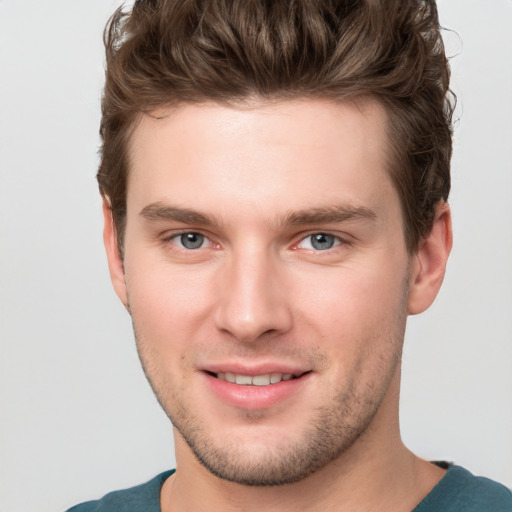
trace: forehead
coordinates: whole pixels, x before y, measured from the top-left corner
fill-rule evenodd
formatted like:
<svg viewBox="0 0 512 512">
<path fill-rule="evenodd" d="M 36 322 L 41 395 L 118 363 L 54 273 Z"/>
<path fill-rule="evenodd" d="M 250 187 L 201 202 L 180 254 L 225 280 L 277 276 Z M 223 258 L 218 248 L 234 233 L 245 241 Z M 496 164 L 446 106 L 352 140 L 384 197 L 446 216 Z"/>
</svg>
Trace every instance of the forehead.
<svg viewBox="0 0 512 512">
<path fill-rule="evenodd" d="M 320 206 L 325 203 L 347 202 L 364 206 L 369 202 L 383 201 L 383 192 L 393 192 L 387 169 L 386 110 L 378 103 L 370 100 L 356 104 L 338 103 L 322 100 L 305 99 L 276 102 L 257 102 L 236 108 L 214 104 L 184 105 L 174 109 L 160 110 L 141 117 L 132 136 L 129 149 L 130 167 L 127 207 L 140 210 L 153 201 L 226 213 L 229 205 L 240 205 L 240 214 L 252 210 L 285 214 L 288 209 Z M 398 202 L 395 193 L 386 197 Z"/>
</svg>

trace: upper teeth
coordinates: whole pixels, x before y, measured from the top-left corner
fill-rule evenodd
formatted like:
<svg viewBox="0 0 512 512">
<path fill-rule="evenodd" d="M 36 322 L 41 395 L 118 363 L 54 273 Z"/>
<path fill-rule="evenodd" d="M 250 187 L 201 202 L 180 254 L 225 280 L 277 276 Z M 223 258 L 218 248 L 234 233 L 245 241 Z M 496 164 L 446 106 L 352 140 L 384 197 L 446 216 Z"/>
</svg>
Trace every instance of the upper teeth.
<svg viewBox="0 0 512 512">
<path fill-rule="evenodd" d="M 229 382 L 244 385 L 250 385 L 263 386 L 273 384 L 292 379 L 294 374 L 289 373 L 285 374 L 279 373 L 275 373 L 253 376 L 239 375 L 228 372 L 220 372 L 216 374 L 218 378 Z"/>
</svg>

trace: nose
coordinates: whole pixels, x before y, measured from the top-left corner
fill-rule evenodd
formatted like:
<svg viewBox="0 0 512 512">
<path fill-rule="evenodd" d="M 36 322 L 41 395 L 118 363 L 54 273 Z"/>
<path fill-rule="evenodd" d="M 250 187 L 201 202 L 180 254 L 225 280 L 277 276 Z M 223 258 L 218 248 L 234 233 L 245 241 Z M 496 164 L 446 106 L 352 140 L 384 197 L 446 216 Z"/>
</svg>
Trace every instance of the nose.
<svg viewBox="0 0 512 512">
<path fill-rule="evenodd" d="M 256 341 L 266 334 L 281 334 L 287 332 L 292 328 L 293 320 L 290 306 L 292 297 L 288 296 L 287 292 L 285 270 L 276 259 L 262 251 L 252 250 L 238 255 L 234 255 L 226 261 L 219 278 L 218 289 L 219 291 L 215 317 L 216 326 L 219 330 L 229 333 L 239 341 L 247 343 Z"/>
</svg>

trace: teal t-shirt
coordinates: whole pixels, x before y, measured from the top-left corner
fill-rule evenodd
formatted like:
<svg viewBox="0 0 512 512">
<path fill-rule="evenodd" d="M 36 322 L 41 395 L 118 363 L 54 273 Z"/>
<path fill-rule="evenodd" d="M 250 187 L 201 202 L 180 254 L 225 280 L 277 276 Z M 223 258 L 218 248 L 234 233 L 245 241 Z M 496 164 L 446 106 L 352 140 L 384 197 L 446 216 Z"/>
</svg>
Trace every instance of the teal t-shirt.
<svg viewBox="0 0 512 512">
<path fill-rule="evenodd" d="M 412 512 L 512 512 L 512 492 L 503 485 L 484 477 L 476 477 L 462 467 L 451 465 L 443 477 L 432 490 Z"/>
<path fill-rule="evenodd" d="M 470 472 L 458 466 L 451 465 L 441 480 L 424 499 L 412 512 L 512 512 L 512 492 L 502 485 L 486 478 L 473 476 Z M 161 512 L 159 501 L 160 490 L 164 482 L 175 470 L 171 470 L 161 474 L 144 484 L 124 490 L 112 492 L 108 494 L 100 500 L 87 502 L 70 508 L 67 512 Z"/>
<path fill-rule="evenodd" d="M 112 492 L 106 495 L 99 500 L 86 502 L 72 507 L 65 512 L 161 512 L 159 499 L 161 487 L 167 478 L 174 473 L 174 469 L 158 475 L 148 482 L 131 488 Z"/>
</svg>

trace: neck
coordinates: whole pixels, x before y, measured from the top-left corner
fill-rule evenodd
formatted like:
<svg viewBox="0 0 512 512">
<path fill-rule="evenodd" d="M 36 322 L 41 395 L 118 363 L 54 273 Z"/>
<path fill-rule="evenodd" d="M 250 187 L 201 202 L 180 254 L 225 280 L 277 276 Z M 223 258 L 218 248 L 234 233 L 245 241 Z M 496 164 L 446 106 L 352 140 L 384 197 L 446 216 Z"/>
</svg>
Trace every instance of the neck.
<svg viewBox="0 0 512 512">
<path fill-rule="evenodd" d="M 248 512 L 258 512 L 263 509 L 270 512 L 295 511 L 336 510 L 366 512 L 377 510 L 399 512 L 412 510 L 434 486 L 444 474 L 443 470 L 414 456 L 401 441 L 398 424 L 398 395 L 399 379 L 398 375 L 381 407 L 370 425 L 361 437 L 337 459 L 313 474 L 296 483 L 278 486 L 247 486 L 223 480 L 209 473 L 196 459 L 179 433 L 175 432 L 176 455 L 178 471 L 163 485 L 161 496 L 162 512 L 181 512 L 203 510 L 229 512 L 241 511 Z"/>
</svg>

